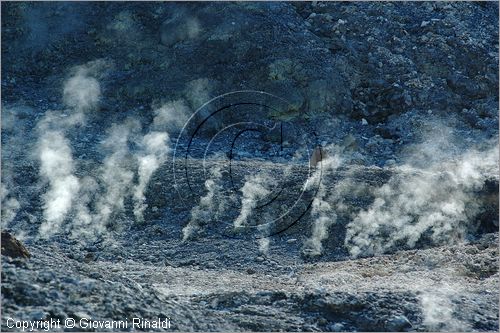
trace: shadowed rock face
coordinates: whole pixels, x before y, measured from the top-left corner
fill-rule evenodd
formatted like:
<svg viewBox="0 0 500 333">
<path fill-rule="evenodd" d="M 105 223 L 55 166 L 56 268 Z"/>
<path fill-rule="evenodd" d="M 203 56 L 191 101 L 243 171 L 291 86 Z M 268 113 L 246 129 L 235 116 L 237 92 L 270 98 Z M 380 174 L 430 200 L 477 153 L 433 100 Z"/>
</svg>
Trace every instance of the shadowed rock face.
<svg viewBox="0 0 500 333">
<path fill-rule="evenodd" d="M 323 154 L 327 154 L 323 151 L 322 151 L 321 147 L 315 147 L 312 154 L 311 153 L 310 162 L 310 166 L 312 167 L 316 167 L 318 163 L 322 161 L 325 157 L 326 159 L 326 155 Z"/>
<path fill-rule="evenodd" d="M 12 258 L 30 258 L 31 256 L 26 248 L 20 241 L 13 237 L 10 233 L 6 231 L 2 231 L 1 238 L 1 254 L 8 256 Z"/>
<path fill-rule="evenodd" d="M 479 215 L 477 219 L 478 221 L 478 232 L 492 232 L 497 231 L 499 226 L 498 223 L 499 201 L 499 191 L 498 193 L 499 186 L 498 179 L 489 179 L 485 181 L 478 195 L 482 203 L 484 209 Z"/>
<path fill-rule="evenodd" d="M 490 153 L 498 144 L 498 3 L 465 2 L 292 2 L 182 3 L 162 2 L 2 2 L 2 226 L 22 238 L 30 252 L 10 234 L 2 232 L 2 315 L 20 320 L 91 317 L 96 320 L 171 317 L 172 330 L 187 331 L 498 331 L 498 156 Z M 191 142 L 189 155 L 178 154 L 172 163 L 177 136 L 193 112 L 210 99 L 229 92 L 249 89 L 259 92 L 216 99 L 198 113 L 179 145 L 181 151 Z M 217 109 L 241 102 L 254 103 L 252 107 L 230 108 L 197 132 L 197 121 Z M 243 126 L 220 131 L 236 122 L 254 122 L 250 132 Z"/>
<path fill-rule="evenodd" d="M 78 64 L 70 59 L 72 55 L 85 54 L 94 58 L 106 58 L 116 66 L 111 77 L 105 80 L 107 103 L 134 104 L 165 98 L 189 97 L 190 107 L 197 108 L 204 102 L 202 94 L 214 95 L 231 91 L 246 89 L 260 90 L 275 94 L 290 101 L 291 109 L 283 112 L 305 112 L 307 108 L 319 113 L 333 110 L 349 113 L 353 105 L 346 82 L 320 39 L 308 30 L 304 21 L 290 5 L 282 3 L 193 3 L 189 4 L 173 3 L 116 6 L 111 4 L 88 4 L 78 11 L 76 6 L 65 4 L 48 5 L 8 6 L 2 12 L 6 19 L 23 27 L 23 31 L 6 28 L 6 37 L 17 40 L 3 52 L 5 57 L 14 56 L 22 50 L 45 60 L 41 66 L 33 63 L 30 71 L 48 78 L 58 76 L 59 69 L 73 66 Z M 73 15 L 78 24 L 68 24 L 65 19 Z M 54 57 L 55 50 L 65 49 L 64 54 Z M 27 70 L 16 66 L 15 70 L 21 73 Z M 97 13 L 106 13 L 104 19 Z M 41 48 L 33 48 L 34 42 Z"/>
</svg>

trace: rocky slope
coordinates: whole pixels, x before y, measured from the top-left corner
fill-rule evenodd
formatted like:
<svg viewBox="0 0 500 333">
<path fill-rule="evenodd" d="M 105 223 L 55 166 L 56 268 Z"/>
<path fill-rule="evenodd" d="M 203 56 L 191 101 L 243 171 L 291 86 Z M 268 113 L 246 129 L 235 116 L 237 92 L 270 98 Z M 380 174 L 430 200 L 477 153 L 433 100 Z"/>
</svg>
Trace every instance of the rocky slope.
<svg viewBox="0 0 500 333">
<path fill-rule="evenodd" d="M 6 319 L 91 318 L 97 320 L 169 317 L 174 330 L 299 331 L 498 331 L 498 4 L 486 2 L 360 3 L 356 2 L 162 3 L 44 3 L 2 3 L 2 225 L 25 244 L 31 258 L 11 258 L 2 248 L 2 330 L 8 330 Z M 309 159 L 314 148 L 321 147 L 321 162 L 311 167 Z"/>
<path fill-rule="evenodd" d="M 40 243 L 30 247 L 34 258 L 26 263 L 3 259 L 2 284 L 4 315 L 26 320 L 45 318 L 91 318 L 95 320 L 117 320 L 134 317 L 152 318 L 169 316 L 175 330 L 187 331 L 194 330 L 213 331 L 229 330 L 244 331 L 282 330 L 293 331 L 338 331 L 477 330 L 494 331 L 498 326 L 498 238 L 489 236 L 471 244 L 402 252 L 373 258 L 331 262 L 304 263 L 299 260 L 285 239 L 274 239 L 268 257 L 256 256 L 257 244 L 250 242 L 225 241 L 218 238 L 204 239 L 187 246 L 180 244 L 178 240 L 152 239 L 151 233 L 138 236 L 144 244 L 131 247 L 129 243 L 119 242 L 82 248 L 78 244 Z"/>
</svg>

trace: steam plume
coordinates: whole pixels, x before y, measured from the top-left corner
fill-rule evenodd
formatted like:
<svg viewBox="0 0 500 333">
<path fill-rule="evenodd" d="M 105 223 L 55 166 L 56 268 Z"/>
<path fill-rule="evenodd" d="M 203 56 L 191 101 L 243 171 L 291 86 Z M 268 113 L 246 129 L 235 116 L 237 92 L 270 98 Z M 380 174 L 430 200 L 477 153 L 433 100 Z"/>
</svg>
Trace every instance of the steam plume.
<svg viewBox="0 0 500 333">
<path fill-rule="evenodd" d="M 144 221 L 143 213 L 147 206 L 145 203 L 145 197 L 144 193 L 147 185 L 152 175 L 166 159 L 169 150 L 168 143 L 169 138 L 167 132 L 156 132 L 154 131 L 144 136 L 141 143 L 143 152 L 137 157 L 138 161 L 138 168 L 139 182 L 135 188 L 134 197 L 135 204 L 134 205 L 134 214 L 137 221 L 142 222 Z"/>
<path fill-rule="evenodd" d="M 242 194 L 241 209 L 239 215 L 234 222 L 235 229 L 243 227 L 246 223 L 251 214 L 253 209 L 257 206 L 259 200 L 266 198 L 271 192 L 270 188 L 275 184 L 275 181 L 265 173 L 261 173 L 254 175 L 246 177 L 246 181 L 241 190 Z"/>
<path fill-rule="evenodd" d="M 131 195 L 134 202 L 134 214 L 137 221 L 144 221 L 145 192 L 152 175 L 166 159 L 169 152 L 169 136 L 165 130 L 174 130 L 180 128 L 190 111 L 183 101 L 170 102 L 155 111 L 155 116 L 150 132 L 143 136 L 139 136 L 140 125 L 137 121 L 129 120 L 121 125 L 113 125 L 107 138 L 102 142 L 101 147 L 106 155 L 100 169 L 89 170 L 91 174 L 78 178 L 73 174 L 76 166 L 73 160 L 70 143 L 65 137 L 65 133 L 73 129 L 75 125 L 84 123 L 88 112 L 97 108 L 101 93 L 98 79 L 110 65 L 101 59 L 73 68 L 71 76 L 64 82 L 63 99 L 68 111 L 48 111 L 37 125 L 39 136 L 37 147 L 37 157 L 40 162 L 40 174 L 50 187 L 44 195 L 44 219 L 40 231 L 40 235 L 47 236 L 49 231 L 58 232 L 70 213 L 73 221 L 66 225 L 66 229 L 72 231 L 74 236 L 87 236 L 104 232 L 106 226 L 112 217 L 124 210 L 125 198 Z M 134 153 L 128 149 L 131 142 L 137 143 L 140 149 Z M 132 184 L 137 167 L 137 184 Z M 14 201 L 8 201 L 13 204 L 9 207 L 14 207 Z"/>
<path fill-rule="evenodd" d="M 268 237 L 264 237 L 266 238 L 260 238 L 258 241 L 259 248 L 259 252 L 264 255 L 266 255 L 268 254 L 270 242 L 270 238 Z"/>
<path fill-rule="evenodd" d="M 423 324 L 431 331 L 469 331 L 471 328 L 465 323 L 461 321 L 454 316 L 454 306 L 453 302 L 454 298 L 464 293 L 459 293 L 458 288 L 459 287 L 446 284 L 442 284 L 439 288 L 435 287 L 427 288 L 419 295 L 420 304 L 422 309 L 423 319 Z"/>
<path fill-rule="evenodd" d="M 65 104 L 77 110 L 86 110 L 96 107 L 99 100 L 100 92 L 100 87 L 99 83 L 95 78 L 87 76 L 85 70 L 82 69 L 77 72 L 77 74 L 69 79 L 66 83 L 64 89 L 63 97 Z"/>
<path fill-rule="evenodd" d="M 384 185 L 375 191 L 376 198 L 371 206 L 366 210 L 361 211 L 348 226 L 345 242 L 352 256 L 379 254 L 391 249 L 401 242 L 410 247 L 414 247 L 424 234 L 428 234 L 434 243 L 449 243 L 462 239 L 466 225 L 478 212 L 479 204 L 475 198 L 474 192 L 480 189 L 487 177 L 498 177 L 498 147 L 484 151 L 471 150 L 460 157 L 432 164 L 424 169 L 416 169 L 408 165 L 397 168 L 393 177 Z"/>
<path fill-rule="evenodd" d="M 49 184 L 49 190 L 44 195 L 44 220 L 40 227 L 40 235 L 47 238 L 50 232 L 57 232 L 62 225 L 67 215 L 71 210 L 80 189 L 80 181 L 74 174 L 75 165 L 69 140 L 65 136 L 65 131 L 69 130 L 75 125 L 84 122 L 84 112 L 96 108 L 100 94 L 100 86 L 98 82 L 91 74 L 101 69 L 105 63 L 99 60 L 83 66 L 79 66 L 74 69 L 74 74 L 65 82 L 63 92 L 63 99 L 66 105 L 73 110 L 69 117 L 63 117 L 62 112 L 48 111 L 37 126 L 40 136 L 37 146 L 37 152 L 40 163 L 40 175 Z"/>
<path fill-rule="evenodd" d="M 222 211 L 224 203 L 221 196 L 222 190 L 221 177 L 222 179 L 221 166 L 217 165 L 210 169 L 211 178 L 206 180 L 205 183 L 206 194 L 201 198 L 199 204 L 191 210 L 191 218 L 188 224 L 183 229 L 183 241 L 187 240 L 196 232 L 200 229 L 202 225 L 208 221 L 212 221 L 214 217 L 217 218 L 219 213 Z"/>
<path fill-rule="evenodd" d="M 40 140 L 38 149 L 40 162 L 40 174 L 49 184 L 49 190 L 44 196 L 44 217 L 45 219 L 40 228 L 40 233 L 42 237 L 48 237 L 49 233 L 59 229 L 67 214 L 69 212 L 80 187 L 77 177 L 73 175 L 74 167 L 70 145 L 68 140 L 64 137 L 62 133 L 57 131 L 49 131 L 44 134 Z"/>
<path fill-rule="evenodd" d="M 96 235 L 104 232 L 104 228 L 100 225 L 94 222 L 94 217 L 91 212 L 89 206 L 98 194 L 99 187 L 97 182 L 93 177 L 87 176 L 80 179 L 80 190 L 78 194 L 78 199 L 75 203 L 74 207 L 75 215 L 71 223 L 68 227 L 71 231 L 73 237 L 91 239 Z"/>
<path fill-rule="evenodd" d="M 212 95 L 212 85 L 209 79 L 205 78 L 201 78 L 196 80 L 190 81 L 187 85 L 184 93 L 192 108 L 195 109 L 199 108 L 204 103 L 210 100 L 210 96 Z"/>
<path fill-rule="evenodd" d="M 106 225 L 113 213 L 120 212 L 124 207 L 124 200 L 129 191 L 133 181 L 134 173 L 129 165 L 133 165 L 128 147 L 128 141 L 130 134 L 130 127 L 125 125 L 113 125 L 109 137 L 103 142 L 103 146 L 111 151 L 111 155 L 105 158 L 103 166 L 101 168 L 100 179 L 104 188 L 104 193 L 99 199 L 96 206 L 97 212 L 96 218 L 97 222 L 100 226 Z"/>
<path fill-rule="evenodd" d="M 77 112 L 85 112 L 96 108 L 98 105 L 101 93 L 100 85 L 98 79 L 112 64 L 100 59 L 95 61 L 89 62 L 87 64 L 73 68 L 73 75 L 65 82 L 63 90 L 63 100 L 66 105 Z"/>
<path fill-rule="evenodd" d="M 313 184 L 319 183 L 318 191 L 313 200 L 311 212 L 311 216 L 313 220 L 311 236 L 304 243 L 302 250 L 303 254 L 310 256 L 314 256 L 321 255 L 323 251 L 322 243 L 328 236 L 328 231 L 331 225 L 335 223 L 337 219 L 337 206 L 339 202 L 339 190 L 344 184 L 337 185 L 330 192 L 323 179 L 319 179 L 323 173 L 332 173 L 343 163 L 338 154 L 328 153 L 327 158 L 320 161 L 316 171 L 313 174 L 306 182 L 304 189 L 308 191 Z"/>
<path fill-rule="evenodd" d="M 184 125 L 188 118 L 191 113 L 191 111 L 186 104 L 184 100 L 177 100 L 175 101 L 171 101 L 163 104 L 154 111 L 155 116 L 153 122 L 153 129 L 159 131 L 165 131 L 171 133 L 179 129 Z"/>
<path fill-rule="evenodd" d="M 2 210 L 1 212 L 2 228 L 6 228 L 11 221 L 15 218 L 20 207 L 19 201 L 9 195 L 9 192 L 5 184 L 1 183 L 1 206 Z"/>
</svg>

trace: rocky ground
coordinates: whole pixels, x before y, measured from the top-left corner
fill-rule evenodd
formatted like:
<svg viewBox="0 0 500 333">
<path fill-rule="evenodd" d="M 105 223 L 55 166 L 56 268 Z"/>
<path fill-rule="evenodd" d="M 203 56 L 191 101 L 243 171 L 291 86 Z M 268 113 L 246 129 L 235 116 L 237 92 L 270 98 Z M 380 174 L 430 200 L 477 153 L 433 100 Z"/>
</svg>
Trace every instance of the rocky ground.
<svg viewBox="0 0 500 333">
<path fill-rule="evenodd" d="M 485 2 L 364 3 L 360 2 L 166 3 L 48 3 L 2 3 L 2 227 L 23 242 L 31 257 L 22 259 L 7 250 L 2 233 L 2 330 L 8 330 L 6 318 L 25 320 L 87 318 L 98 320 L 170 317 L 172 330 L 187 331 L 498 331 L 498 3 Z M 322 146 L 322 163 L 310 168 L 309 157 L 314 147 Z"/>
<path fill-rule="evenodd" d="M 187 246 L 180 244 L 178 240 L 150 240 L 150 235 L 144 235 L 144 243 L 133 246 L 122 242 L 78 250 L 79 246 L 50 242 L 29 246 L 33 258 L 25 263 L 3 258 L 2 285 L 4 315 L 27 320 L 46 318 L 92 318 L 98 320 L 118 319 L 136 316 L 147 318 L 170 316 L 174 330 L 189 331 L 238 330 L 336 331 L 479 330 L 494 331 L 498 324 L 498 237 L 490 235 L 468 245 L 440 247 L 424 250 L 405 251 L 373 258 L 331 262 L 304 263 L 295 255 L 286 239 L 275 239 L 267 257 L 258 256 L 255 243 L 237 242 L 218 239 L 204 239 Z"/>
</svg>

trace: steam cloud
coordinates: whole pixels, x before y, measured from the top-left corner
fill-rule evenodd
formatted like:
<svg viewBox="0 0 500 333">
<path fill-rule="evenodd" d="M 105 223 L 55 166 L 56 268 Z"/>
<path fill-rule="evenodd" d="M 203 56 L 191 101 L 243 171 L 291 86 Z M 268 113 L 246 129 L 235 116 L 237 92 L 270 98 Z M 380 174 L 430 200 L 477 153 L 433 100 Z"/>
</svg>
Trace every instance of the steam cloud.
<svg viewBox="0 0 500 333">
<path fill-rule="evenodd" d="M 209 79 L 205 78 L 201 78 L 196 80 L 190 81 L 187 85 L 184 94 L 193 109 L 197 109 L 203 105 L 203 103 L 207 102 L 212 94 L 212 85 Z"/>
<path fill-rule="evenodd" d="M 114 125 L 107 139 L 103 142 L 103 146 L 111 151 L 110 155 L 106 157 L 100 171 L 100 179 L 104 188 L 104 192 L 97 202 L 96 209 L 97 213 L 95 219 L 97 224 L 102 228 L 106 225 L 113 214 L 122 211 L 124 207 L 124 200 L 130 189 L 134 178 L 134 173 L 131 169 L 131 165 L 133 165 L 132 158 L 128 148 L 128 142 L 130 134 L 130 127 L 132 124 L 128 126 L 124 125 Z"/>
<path fill-rule="evenodd" d="M 78 178 L 73 175 L 74 167 L 71 150 L 69 142 L 60 131 L 49 131 L 44 134 L 40 140 L 39 146 L 40 170 L 41 175 L 49 184 L 49 190 L 44 196 L 44 220 L 40 228 L 40 234 L 43 238 L 49 236 L 51 231 L 58 230 L 70 209 L 80 187 Z"/>
<path fill-rule="evenodd" d="M 95 108 L 99 102 L 100 92 L 100 86 L 98 81 L 94 77 L 88 76 L 88 70 L 84 67 L 80 67 L 77 71 L 76 75 L 72 76 L 65 84 L 63 94 L 63 99 L 66 105 L 78 111 L 83 111 Z"/>
<path fill-rule="evenodd" d="M 360 212 L 347 227 L 345 243 L 352 256 L 380 254 L 393 248 L 398 244 L 402 243 L 410 247 L 414 247 L 424 234 L 429 235 L 432 241 L 438 243 L 449 243 L 462 239 L 467 223 L 478 213 L 479 205 L 473 192 L 479 190 L 488 177 L 498 177 L 498 146 L 485 151 L 471 150 L 460 157 L 434 163 L 423 169 L 417 169 L 409 165 L 404 165 L 396 169 L 396 172 L 386 184 L 375 190 L 375 200 L 369 208 Z"/>
<path fill-rule="evenodd" d="M 1 212 L 2 228 L 6 228 L 11 221 L 13 221 L 20 207 L 19 201 L 9 195 L 9 192 L 5 184 L 1 183 L 1 194 L 0 192 L 1 200 L 1 208 L 2 208 Z"/>
<path fill-rule="evenodd" d="M 154 131 L 144 136 L 141 143 L 144 154 L 138 155 L 138 166 L 139 182 L 135 189 L 134 196 L 135 203 L 134 208 L 134 214 L 137 221 L 143 222 L 144 218 L 143 213 L 147 206 L 145 203 L 145 197 L 144 193 L 147 185 L 152 175 L 165 161 L 169 150 L 168 143 L 169 138 L 167 132 L 158 132 Z"/>
<path fill-rule="evenodd" d="M 72 75 L 64 84 L 63 99 L 71 114 L 49 110 L 37 126 L 39 135 L 36 151 L 40 166 L 40 175 L 49 187 L 43 197 L 44 219 L 40 228 L 40 235 L 44 237 L 60 229 L 67 216 L 72 213 L 74 218 L 70 228 L 91 230 L 101 233 L 114 214 L 123 211 L 126 196 L 132 195 L 136 221 L 144 221 L 144 212 L 147 207 L 145 193 L 152 175 L 166 160 L 169 153 L 169 132 L 179 129 L 191 111 L 183 100 L 171 101 L 156 109 L 152 126 L 146 135 L 137 137 L 140 126 L 134 122 L 113 126 L 109 136 L 101 146 L 110 152 L 96 174 L 77 177 L 74 170 L 78 167 L 73 159 L 71 145 L 65 134 L 75 126 L 84 122 L 87 112 L 98 107 L 101 92 L 98 78 L 108 65 L 100 60 L 75 68 Z M 480 189 L 487 177 L 498 177 L 498 150 L 495 144 L 492 150 L 470 150 L 459 158 L 447 155 L 445 159 L 435 159 L 440 153 L 428 149 L 423 151 L 430 160 L 424 167 L 410 163 L 395 168 L 393 176 L 386 184 L 374 191 L 375 199 L 370 207 L 355 214 L 347 227 L 345 245 L 352 256 L 381 254 L 402 244 L 413 248 L 425 234 L 435 243 L 452 242 L 462 238 L 468 221 L 478 213 L 479 204 L 472 193 Z M 330 188 L 321 183 L 311 211 L 313 222 L 311 236 L 304 244 L 303 252 L 309 255 L 318 255 L 323 252 L 322 243 L 327 237 L 329 228 L 337 221 L 338 213 L 347 211 L 342 200 L 342 194 L 351 190 L 349 180 L 344 180 Z M 268 196 L 274 183 L 271 177 L 262 173 L 247 178 L 242 188 L 241 211 L 233 223 L 235 230 L 245 225 L 259 201 Z M 221 211 L 214 200 L 222 190 L 220 170 L 216 168 L 205 184 L 207 193 L 192 211 L 190 221 L 183 231 L 183 239 L 187 240 L 206 218 L 207 211 Z M 19 201 L 9 197 L 6 188 L 2 184 L 2 218 L 10 223 L 19 207 Z M 189 85 L 195 93 L 188 96 L 191 104 L 201 104 L 195 97 L 209 91 L 209 80 L 199 79 Z M 320 162 L 324 172 L 334 172 L 342 162 L 336 153 Z M 270 242 L 264 238 L 258 245 L 262 252 L 266 252 Z M 131 139 L 140 147 L 137 152 L 128 151 Z M 316 172 L 306 184 L 305 189 L 320 175 Z M 136 172 L 137 184 L 133 183 Z"/>
<path fill-rule="evenodd" d="M 178 9 L 176 15 L 165 21 L 162 25 L 160 35 L 160 39 L 163 44 L 169 46 L 174 44 L 179 41 L 197 38 L 202 31 L 201 23 L 196 17 L 188 16 L 186 18 L 186 14 L 184 10 Z"/>
<path fill-rule="evenodd" d="M 234 222 L 234 228 L 238 229 L 244 226 L 251 214 L 253 209 L 257 207 L 258 201 L 264 199 L 273 192 L 269 189 L 274 185 L 275 185 L 275 181 L 271 177 L 264 173 L 259 173 L 255 175 L 247 176 L 245 184 L 241 187 L 242 196 L 240 213 Z"/>
<path fill-rule="evenodd" d="M 419 296 L 423 317 L 423 324 L 431 331 L 469 331 L 471 328 L 465 323 L 454 317 L 454 306 L 453 302 L 454 298 L 460 295 L 458 287 L 446 284 L 445 284 L 437 288 L 427 288 Z"/>
<path fill-rule="evenodd" d="M 191 218 L 188 224 L 182 229 L 183 237 L 183 241 L 190 239 L 207 221 L 211 221 L 215 218 L 217 218 L 224 208 L 224 202 L 222 199 L 221 194 L 223 189 L 221 182 L 222 174 L 220 165 L 216 165 L 210 169 L 210 173 L 211 177 L 205 181 L 205 188 L 207 192 L 200 200 L 198 205 L 191 210 Z"/>
<path fill-rule="evenodd" d="M 84 112 L 96 107 L 100 97 L 100 86 L 97 80 L 89 74 L 103 66 L 104 62 L 100 61 L 90 62 L 87 66 L 80 66 L 75 69 L 75 74 L 66 81 L 63 90 L 63 98 L 66 105 L 71 108 L 73 112 L 68 118 L 59 113 L 49 111 L 38 125 L 38 129 L 41 134 L 38 144 L 37 150 L 40 163 L 40 175 L 49 185 L 49 190 L 44 195 L 44 220 L 40 227 L 40 235 L 47 238 L 51 233 L 59 230 L 66 216 L 70 211 L 80 189 L 80 181 L 74 174 L 75 164 L 73 160 L 71 146 L 64 133 L 75 125 L 84 121 Z"/>
<path fill-rule="evenodd" d="M 270 238 L 268 237 L 264 237 L 266 238 L 260 238 L 258 241 L 259 248 L 259 252 L 264 255 L 266 255 L 268 254 L 270 242 Z"/>
<path fill-rule="evenodd" d="M 188 118 L 191 113 L 191 109 L 186 105 L 185 101 L 181 99 L 181 100 L 170 101 L 163 104 L 154 110 L 155 117 L 153 121 L 153 130 L 172 132 L 180 128 L 184 125 Z"/>
<path fill-rule="evenodd" d="M 40 165 L 40 176 L 48 183 L 48 191 L 43 195 L 44 205 L 44 217 L 39 232 L 43 238 L 61 230 L 66 219 L 71 215 L 71 223 L 66 224 L 64 228 L 72 232 L 73 236 L 85 237 L 103 233 L 113 217 L 124 210 L 125 199 L 131 194 L 134 203 L 134 214 L 138 222 L 144 221 L 144 212 L 147 207 L 145 200 L 145 192 L 152 175 L 166 160 L 169 150 L 169 134 L 163 130 L 179 127 L 180 114 L 186 117 L 188 110 L 182 101 L 170 102 L 155 111 L 155 117 L 150 131 L 143 136 L 139 134 L 141 128 L 138 122 L 130 119 L 121 124 L 112 125 L 107 138 L 101 143 L 100 148 L 106 153 L 102 166 L 79 178 L 74 174 L 77 167 L 72 155 L 71 144 L 64 134 L 76 125 L 84 123 L 88 111 L 96 109 L 100 98 L 100 86 L 97 79 L 109 65 L 99 60 L 74 68 L 72 76 L 64 83 L 63 98 L 65 105 L 69 107 L 69 115 L 61 111 L 49 111 L 37 125 L 39 136 L 36 152 Z M 135 153 L 128 149 L 131 142 L 137 143 L 138 149 Z M 134 185 L 135 170 L 137 170 L 137 183 Z M 10 200 L 11 208 L 15 206 Z"/>
<path fill-rule="evenodd" d="M 97 194 L 99 189 L 99 186 L 97 182 L 93 177 L 85 176 L 80 181 L 80 190 L 78 194 L 78 199 L 74 203 L 74 217 L 71 224 L 68 227 L 72 233 L 72 237 L 76 237 L 88 239 L 92 239 L 97 234 L 103 233 L 104 229 L 94 222 L 94 217 L 90 211 L 89 206 Z"/>
<path fill-rule="evenodd" d="M 337 184 L 334 188 L 330 190 L 321 178 L 322 173 L 332 173 L 341 166 L 343 162 L 338 153 L 334 154 L 335 147 L 330 147 L 331 153 L 329 153 L 327 158 L 320 161 L 314 173 L 306 182 L 304 186 L 304 190 L 310 190 L 313 184 L 319 184 L 318 192 L 314 198 L 311 209 L 311 216 L 313 220 L 311 235 L 304 243 L 302 250 L 303 254 L 309 256 L 317 256 L 322 254 L 323 250 L 322 242 L 328 237 L 328 231 L 331 225 L 335 223 L 337 219 L 337 210 L 341 199 L 340 192 L 340 187 L 345 187 L 345 183 Z"/>
</svg>

